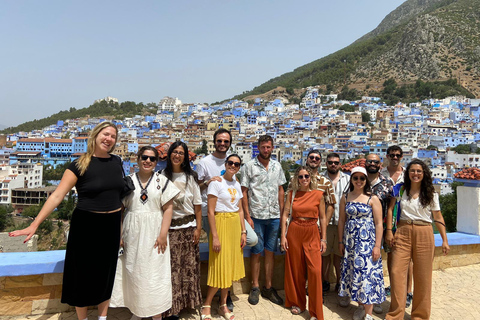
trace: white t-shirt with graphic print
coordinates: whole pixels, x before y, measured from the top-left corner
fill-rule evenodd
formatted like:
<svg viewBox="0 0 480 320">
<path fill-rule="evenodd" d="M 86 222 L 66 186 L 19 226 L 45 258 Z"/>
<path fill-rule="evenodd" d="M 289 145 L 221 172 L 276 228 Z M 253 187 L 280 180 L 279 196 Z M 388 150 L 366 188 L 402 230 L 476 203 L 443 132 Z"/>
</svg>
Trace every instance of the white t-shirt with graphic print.
<svg viewBox="0 0 480 320">
<path fill-rule="evenodd" d="M 215 212 L 238 212 L 239 208 L 238 204 L 243 196 L 239 182 L 234 178 L 233 181 L 227 181 L 222 177 L 222 182 L 213 181 L 209 184 L 208 189 L 208 195 L 213 195 L 217 197 L 217 201 L 216 205 Z"/>
</svg>

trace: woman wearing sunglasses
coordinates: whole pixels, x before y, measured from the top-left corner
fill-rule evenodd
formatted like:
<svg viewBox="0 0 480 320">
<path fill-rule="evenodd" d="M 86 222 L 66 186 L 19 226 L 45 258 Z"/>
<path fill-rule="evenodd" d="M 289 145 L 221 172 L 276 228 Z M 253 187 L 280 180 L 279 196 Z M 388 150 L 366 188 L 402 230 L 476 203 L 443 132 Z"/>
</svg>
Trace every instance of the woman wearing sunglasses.
<svg viewBox="0 0 480 320">
<path fill-rule="evenodd" d="M 404 184 L 400 190 L 398 197 L 391 199 L 387 214 L 386 240 L 392 247 L 392 264 L 390 277 L 392 292 L 392 301 L 385 319 L 404 319 L 407 288 L 407 271 L 410 261 L 413 261 L 414 290 L 411 319 L 430 319 L 431 311 L 431 295 L 433 264 L 435 245 L 432 225 L 434 221 L 443 241 L 442 246 L 443 254 L 447 255 L 450 250 L 447 237 L 445 223 L 440 210 L 439 198 L 433 187 L 431 172 L 425 163 L 418 159 L 413 159 L 407 166 L 405 171 Z M 397 202 L 399 202 L 399 210 L 397 220 L 397 228 L 395 234 L 392 233 L 393 221 L 393 212 Z"/>
<path fill-rule="evenodd" d="M 170 254 L 173 298 L 171 310 L 164 316 L 173 320 L 178 319 L 180 311 L 186 308 L 194 308 L 202 303 L 200 283 L 200 264 L 199 241 L 202 224 L 201 200 L 200 188 L 197 181 L 197 176 L 190 165 L 188 147 L 184 142 L 178 141 L 172 144 L 168 150 L 166 167 L 162 172 L 180 191 L 179 195 L 173 200 L 173 215 L 169 233 Z"/>
<path fill-rule="evenodd" d="M 217 313 L 227 320 L 232 320 L 236 317 L 228 309 L 226 303 L 228 290 L 231 286 L 233 281 L 237 281 L 245 276 L 243 256 L 243 249 L 246 244 L 246 231 L 241 199 L 242 195 L 241 186 L 234 175 L 240 170 L 241 160 L 237 154 L 231 154 L 226 158 L 225 167 L 225 172 L 221 178 L 221 181 L 212 181 L 208 186 L 208 219 L 210 227 L 208 275 L 207 283 L 208 287 L 205 303 L 202 307 L 202 320 L 211 320 L 211 302 L 216 292 L 221 288 L 220 306 Z"/>
<path fill-rule="evenodd" d="M 151 317 L 155 319 L 161 319 L 163 313 L 172 307 L 172 297 L 170 255 L 168 240 L 168 232 L 172 217 L 173 199 L 179 192 L 178 188 L 165 177 L 158 172 L 154 172 L 159 156 L 158 151 L 149 145 L 140 149 L 137 155 L 137 160 L 139 171 L 131 175 L 135 185 L 135 191 L 123 199 L 125 214 L 123 222 L 122 239 L 124 254 L 119 257 L 115 283 L 110 306 L 115 307 L 128 307 L 133 314 L 132 320 L 138 317 Z"/>
<path fill-rule="evenodd" d="M 341 267 L 341 282 L 339 296 L 348 296 L 359 304 L 353 315 L 353 320 L 372 319 L 373 304 L 380 304 L 386 299 L 385 295 L 382 264 L 380 251 L 383 231 L 381 203 L 376 196 L 372 195 L 366 169 L 362 167 L 354 167 L 351 172 L 349 191 L 341 200 L 338 229 L 339 239 L 344 239 L 339 244 L 339 248 L 344 258 Z"/>
<path fill-rule="evenodd" d="M 308 276 L 309 298 L 309 312 L 311 320 L 323 319 L 322 274 L 322 254 L 326 248 L 326 227 L 325 204 L 323 191 L 317 189 L 315 176 L 309 167 L 301 166 L 296 171 L 291 185 L 291 189 L 288 193 L 281 220 L 281 248 L 286 251 L 285 268 L 285 306 L 291 309 L 292 314 L 297 315 L 303 312 L 306 307 L 306 276 Z M 287 231 L 287 219 L 291 212 L 291 218 Z M 317 224 L 320 220 L 321 233 Z"/>
</svg>

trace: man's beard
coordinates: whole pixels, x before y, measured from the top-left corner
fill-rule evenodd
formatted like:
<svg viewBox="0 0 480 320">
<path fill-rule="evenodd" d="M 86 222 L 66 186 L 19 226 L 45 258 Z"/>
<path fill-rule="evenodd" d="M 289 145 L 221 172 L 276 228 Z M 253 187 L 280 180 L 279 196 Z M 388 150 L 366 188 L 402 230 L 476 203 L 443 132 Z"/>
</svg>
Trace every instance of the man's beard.
<svg viewBox="0 0 480 320">
<path fill-rule="evenodd" d="M 378 167 L 374 167 L 368 166 L 366 169 L 367 172 L 371 174 L 375 174 L 379 172 L 380 168 Z"/>
<path fill-rule="evenodd" d="M 335 169 L 327 169 L 327 171 L 331 174 L 336 174 L 339 170 L 339 168 Z"/>
<path fill-rule="evenodd" d="M 271 154 L 272 153 L 268 154 L 268 156 L 265 156 L 261 153 L 259 153 L 259 155 L 262 159 L 267 160 L 269 160 L 271 158 Z"/>
</svg>

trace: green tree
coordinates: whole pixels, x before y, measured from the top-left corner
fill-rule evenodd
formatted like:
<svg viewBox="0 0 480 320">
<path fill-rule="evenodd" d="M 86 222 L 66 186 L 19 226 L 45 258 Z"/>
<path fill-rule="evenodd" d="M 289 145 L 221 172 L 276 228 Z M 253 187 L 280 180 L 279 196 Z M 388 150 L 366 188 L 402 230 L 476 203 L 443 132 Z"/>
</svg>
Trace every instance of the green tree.
<svg viewBox="0 0 480 320">
<path fill-rule="evenodd" d="M 65 162 L 67 163 L 57 165 L 55 169 L 54 169 L 52 165 L 48 164 L 49 165 L 44 165 L 43 176 L 44 183 L 48 180 L 61 180 L 62 177 L 66 169 L 67 169 L 71 162 Z"/>
<path fill-rule="evenodd" d="M 463 185 L 463 183 L 454 182 L 451 185 L 453 192 L 449 194 L 445 195 L 439 195 L 439 199 L 441 210 L 443 216 L 445 221 L 447 232 L 456 232 L 457 212 L 457 187 Z"/>
<path fill-rule="evenodd" d="M 425 149 L 430 150 L 438 150 L 438 147 L 433 145 L 430 145 Z"/>
<path fill-rule="evenodd" d="M 394 93 L 396 88 L 397 88 L 397 84 L 395 80 L 392 78 L 387 79 L 389 80 L 384 81 L 383 86 L 384 87 L 382 93 L 385 94 L 392 94 Z"/>
<path fill-rule="evenodd" d="M 202 141 L 202 147 L 200 148 L 195 149 L 194 153 L 199 154 L 203 154 L 207 155 L 208 153 L 208 143 L 204 138 Z"/>
<path fill-rule="evenodd" d="M 0 206 L 0 231 L 2 231 L 6 229 L 9 226 L 13 225 L 13 219 L 10 213 L 11 211 L 8 210 L 7 206 L 2 206 L 4 205 Z"/>
<path fill-rule="evenodd" d="M 58 211 L 56 211 L 56 216 L 58 219 L 69 220 L 71 219 L 75 206 L 75 199 L 72 192 L 70 192 L 66 201 L 64 199 L 58 207 Z"/>
<path fill-rule="evenodd" d="M 472 149 L 470 145 L 466 144 L 460 144 L 453 148 L 451 149 L 453 150 L 459 154 L 468 154 L 472 153 Z"/>
<path fill-rule="evenodd" d="M 362 122 L 369 122 L 371 121 L 371 117 L 369 113 L 365 112 L 363 112 L 361 113 L 362 117 Z"/>
<path fill-rule="evenodd" d="M 345 104 L 341 106 L 340 105 L 339 110 L 342 110 L 346 112 L 353 112 L 355 111 L 355 107 L 349 104 Z"/>
<path fill-rule="evenodd" d="M 42 206 L 40 205 L 32 205 L 34 206 L 29 206 L 23 210 L 22 215 L 23 216 L 27 217 L 34 218 L 37 216 L 40 211 Z"/>
</svg>

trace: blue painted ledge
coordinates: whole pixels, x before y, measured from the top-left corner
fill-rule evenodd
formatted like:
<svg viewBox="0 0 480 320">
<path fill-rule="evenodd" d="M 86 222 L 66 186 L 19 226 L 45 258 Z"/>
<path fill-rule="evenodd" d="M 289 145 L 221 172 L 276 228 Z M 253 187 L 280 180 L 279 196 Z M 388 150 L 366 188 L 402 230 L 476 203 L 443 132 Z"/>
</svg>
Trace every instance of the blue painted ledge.
<svg viewBox="0 0 480 320">
<path fill-rule="evenodd" d="M 0 253 L 0 276 L 16 276 L 33 275 L 51 273 L 62 273 L 64 268 L 65 250 L 57 251 L 26 252 L 8 253 Z M 480 236 L 469 234 L 456 232 L 447 234 L 450 246 L 465 245 L 480 244 Z M 203 262 L 208 260 L 208 243 L 200 243 L 200 258 Z M 441 247 L 442 241 L 440 234 L 435 234 L 435 247 Z M 244 257 L 250 257 L 250 248 L 245 246 L 244 253 Z M 284 254 L 277 250 L 276 255 Z"/>
<path fill-rule="evenodd" d="M 62 273 L 64 268 L 65 250 L 58 250 L 56 251 L 23 252 L 5 253 L 0 253 L 0 276 L 12 276 L 33 275 L 49 273 Z"/>
</svg>

